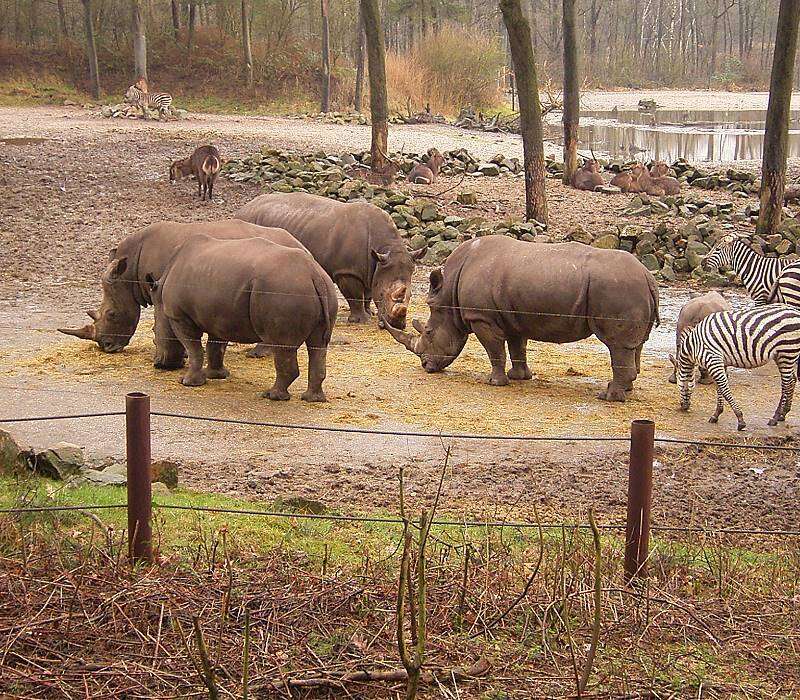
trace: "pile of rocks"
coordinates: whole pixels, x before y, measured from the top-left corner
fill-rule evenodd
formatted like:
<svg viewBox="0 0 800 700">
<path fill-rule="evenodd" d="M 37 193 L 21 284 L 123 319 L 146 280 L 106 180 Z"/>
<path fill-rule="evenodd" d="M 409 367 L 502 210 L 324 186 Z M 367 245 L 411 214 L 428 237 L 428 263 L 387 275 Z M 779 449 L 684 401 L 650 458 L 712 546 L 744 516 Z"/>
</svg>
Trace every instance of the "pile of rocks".
<svg viewBox="0 0 800 700">
<path fill-rule="evenodd" d="M 755 174 L 749 172 L 739 171 L 730 168 L 722 172 L 706 172 L 692 165 L 684 159 L 679 159 L 671 166 L 677 178 L 695 187 L 711 190 L 725 190 L 745 196 L 757 193 L 759 189 L 759 183 Z"/>
<path fill-rule="evenodd" d="M 99 112 L 100 116 L 106 118 L 133 119 L 142 119 L 143 117 L 141 108 L 127 103 L 119 103 L 114 105 L 106 105 L 102 107 Z M 177 120 L 190 118 L 187 109 L 170 108 L 170 114 L 171 118 Z M 158 110 L 146 108 L 147 116 L 148 119 L 161 119 Z"/>
<path fill-rule="evenodd" d="M 0 431 L 0 474 L 17 474 L 29 472 L 63 482 L 66 486 L 75 487 L 84 485 L 105 486 L 125 486 L 127 481 L 127 468 L 126 463 L 104 455 L 91 453 L 87 454 L 82 447 L 69 443 L 61 442 L 44 449 L 25 448 L 18 445 L 8 432 Z M 178 484 L 178 465 L 165 459 L 152 464 L 151 478 L 154 493 L 165 492 L 169 489 L 176 488 Z"/>
<path fill-rule="evenodd" d="M 686 218 L 692 218 L 698 216 L 704 216 L 710 218 L 717 218 L 723 221 L 742 221 L 750 218 L 745 214 L 734 214 L 733 203 L 719 203 L 706 200 L 698 200 L 680 195 L 659 197 L 652 197 L 644 193 L 633 196 L 629 203 L 621 213 L 627 216 L 671 215 Z"/>
<path fill-rule="evenodd" d="M 640 226 L 627 224 L 607 228 L 596 233 L 590 233 L 579 227 L 568 234 L 567 239 L 600 248 L 625 250 L 637 256 L 647 268 L 666 281 L 690 278 L 715 286 L 732 284 L 735 278 L 733 273 L 722 274 L 702 269 L 702 261 L 722 234 L 726 232 L 725 228 L 717 226 L 706 218 L 702 217 L 694 221 L 671 225 L 666 222 L 660 222 L 651 230 L 646 230 Z M 800 219 L 786 219 L 778 233 L 764 237 L 756 235 L 752 237 L 752 247 L 761 254 L 773 257 L 800 254 Z"/>
</svg>

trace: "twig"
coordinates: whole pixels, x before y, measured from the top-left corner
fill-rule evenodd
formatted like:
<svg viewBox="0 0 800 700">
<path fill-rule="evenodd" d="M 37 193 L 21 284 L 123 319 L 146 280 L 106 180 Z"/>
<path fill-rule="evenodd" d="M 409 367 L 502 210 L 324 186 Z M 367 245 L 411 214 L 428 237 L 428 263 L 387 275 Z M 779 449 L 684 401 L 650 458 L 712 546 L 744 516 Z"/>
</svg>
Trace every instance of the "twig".
<svg viewBox="0 0 800 700">
<path fill-rule="evenodd" d="M 600 534 L 595 522 L 593 508 L 589 509 L 589 522 L 592 530 L 595 559 L 594 574 L 594 616 L 591 641 L 579 687 L 579 694 L 585 691 L 592 669 L 601 631 L 602 613 L 601 605 L 602 599 L 602 554 L 600 538 Z"/>
</svg>

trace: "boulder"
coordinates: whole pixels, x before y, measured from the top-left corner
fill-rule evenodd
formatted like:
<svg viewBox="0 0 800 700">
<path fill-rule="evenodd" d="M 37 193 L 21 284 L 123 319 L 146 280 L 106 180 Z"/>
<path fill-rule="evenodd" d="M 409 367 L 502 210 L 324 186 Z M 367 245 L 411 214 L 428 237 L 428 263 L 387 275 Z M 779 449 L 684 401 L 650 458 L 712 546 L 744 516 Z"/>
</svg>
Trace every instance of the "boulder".
<svg viewBox="0 0 800 700">
<path fill-rule="evenodd" d="M 688 264 L 691 270 L 698 267 L 702 264 L 702 260 L 709 252 L 709 247 L 703 243 L 695 240 L 690 240 L 687 245 L 685 255 Z"/>
<path fill-rule="evenodd" d="M 420 233 L 416 233 L 408 242 L 408 246 L 410 250 L 414 251 L 418 250 L 427 246 L 427 240 L 425 236 Z"/>
<path fill-rule="evenodd" d="M 500 173 L 500 167 L 495 163 L 483 163 L 478 165 L 477 172 L 478 172 L 485 176 L 498 176 Z"/>
<path fill-rule="evenodd" d="M 676 274 L 674 270 L 671 265 L 665 263 L 660 272 L 661 276 L 664 281 L 670 282 L 674 282 L 676 279 Z"/>
<path fill-rule="evenodd" d="M 660 266 L 659 262 L 657 258 L 654 254 L 648 254 L 643 256 L 641 260 L 642 264 L 651 272 L 655 272 L 659 270 Z"/>
<path fill-rule="evenodd" d="M 608 249 L 618 249 L 620 242 L 619 237 L 616 235 L 611 233 L 607 233 L 600 236 L 590 244 L 594 247 Z"/>
<path fill-rule="evenodd" d="M 565 238 L 569 241 L 574 241 L 582 243 L 589 245 L 592 243 L 593 239 L 592 235 L 585 231 L 582 227 L 578 226 L 567 234 Z"/>
<path fill-rule="evenodd" d="M 23 466 L 24 460 L 23 451 L 11 436 L 10 434 L 4 431 L 0 430 L 0 474 L 11 474 L 15 472 Z"/>
<path fill-rule="evenodd" d="M 459 245 L 458 241 L 438 241 L 431 246 L 422 261 L 424 264 L 437 266 L 442 264 L 453 251 Z"/>
<path fill-rule="evenodd" d="M 436 206 L 431 204 L 432 205 L 427 205 L 422 208 L 419 218 L 424 222 L 428 222 L 435 221 L 439 218 L 438 210 Z"/>
<path fill-rule="evenodd" d="M 168 460 L 156 460 L 151 465 L 151 482 L 162 482 L 171 489 L 178 487 L 179 464 Z"/>
<path fill-rule="evenodd" d="M 62 442 L 35 455 L 35 470 L 39 473 L 54 479 L 62 480 L 81 471 L 84 466 L 84 455 L 82 447 L 69 443 Z"/>
<path fill-rule="evenodd" d="M 127 482 L 127 476 L 117 473 L 110 469 L 99 471 L 86 468 L 81 470 L 76 474 L 69 477 L 69 486 L 89 485 L 102 486 L 125 486 Z"/>
</svg>

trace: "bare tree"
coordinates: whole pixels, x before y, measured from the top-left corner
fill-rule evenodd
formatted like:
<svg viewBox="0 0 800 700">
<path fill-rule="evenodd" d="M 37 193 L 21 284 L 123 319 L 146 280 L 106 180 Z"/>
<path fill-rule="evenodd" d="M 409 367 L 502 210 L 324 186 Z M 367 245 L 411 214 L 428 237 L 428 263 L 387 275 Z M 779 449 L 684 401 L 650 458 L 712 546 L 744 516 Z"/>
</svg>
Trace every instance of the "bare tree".
<svg viewBox="0 0 800 700">
<path fill-rule="evenodd" d="M 251 34 L 249 17 L 247 7 L 247 0 L 241 0 L 241 26 L 242 38 L 243 60 L 243 66 L 245 73 L 245 78 L 247 87 L 252 88 L 254 79 L 253 70 L 253 63 L 251 43 Z"/>
<path fill-rule="evenodd" d="M 529 23 L 522 11 L 519 0 L 500 0 L 500 7 L 508 35 L 512 57 L 519 100 L 521 132 L 523 143 L 526 201 L 526 218 L 546 223 L 547 219 L 547 206 L 545 192 L 543 138 L 541 111 L 535 63 Z"/>
<path fill-rule="evenodd" d="M 781 0 L 777 25 L 764 139 L 760 200 L 761 204 L 757 229 L 762 234 L 774 233 L 781 222 L 786 173 L 786 165 L 793 76 L 798 38 L 798 24 L 800 20 L 800 0 Z"/>
<path fill-rule="evenodd" d="M 354 96 L 354 111 L 361 112 L 363 105 L 363 97 L 365 57 L 365 39 L 363 17 L 360 5 L 359 8 L 357 34 L 356 69 L 356 74 Z"/>
<path fill-rule="evenodd" d="M 563 180 L 564 184 L 569 184 L 577 167 L 577 151 L 579 116 L 579 102 L 580 98 L 579 87 L 578 41 L 576 34 L 576 15 L 575 8 L 576 0 L 563 0 L 562 4 L 563 26 L 563 64 L 564 68 L 563 89 L 563 118 L 564 142 L 563 151 L 564 163 Z"/>
<path fill-rule="evenodd" d="M 141 0 L 132 0 L 132 18 L 134 61 L 136 78 L 143 78 L 147 81 L 147 59 L 146 36 L 145 21 L 142 13 Z"/>
<path fill-rule="evenodd" d="M 92 0 L 82 0 L 84 7 L 84 18 L 90 77 L 90 85 L 92 97 L 97 100 L 100 96 L 99 72 L 94 30 Z"/>
<path fill-rule="evenodd" d="M 177 41 L 179 37 L 180 25 L 180 10 L 178 0 L 171 0 L 171 15 L 174 38 Z"/>
<path fill-rule="evenodd" d="M 321 111 L 325 113 L 330 112 L 331 69 L 330 66 L 330 41 L 329 18 L 329 9 L 328 0 L 321 0 L 322 29 L 322 90 Z"/>
<path fill-rule="evenodd" d="M 370 107 L 372 126 L 371 155 L 371 168 L 376 171 L 384 171 L 387 165 L 388 141 L 388 99 L 386 82 L 384 37 L 378 4 L 378 0 L 360 0 L 365 32 L 368 62 L 370 93 Z"/>
</svg>

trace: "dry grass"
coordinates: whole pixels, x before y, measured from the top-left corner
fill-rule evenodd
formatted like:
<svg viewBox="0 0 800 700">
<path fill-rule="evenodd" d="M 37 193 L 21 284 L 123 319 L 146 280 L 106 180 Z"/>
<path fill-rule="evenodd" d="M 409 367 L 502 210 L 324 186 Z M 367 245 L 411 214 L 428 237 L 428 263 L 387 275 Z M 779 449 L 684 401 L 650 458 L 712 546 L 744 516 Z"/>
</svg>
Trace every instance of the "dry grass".
<svg viewBox="0 0 800 700">
<path fill-rule="evenodd" d="M 428 103 L 434 113 L 456 115 L 462 107 L 470 105 L 476 108 L 494 107 L 499 101 L 497 78 L 504 58 L 495 38 L 448 26 L 439 32 L 430 34 L 411 51 L 403 54 L 389 53 L 386 61 L 387 79 L 391 109 L 406 114 L 410 106 L 412 111 L 422 111 Z"/>
<path fill-rule="evenodd" d="M 242 697 L 243 653 L 246 619 L 250 621 L 249 692 L 253 697 L 311 697 L 295 685 L 307 678 L 328 679 L 326 698 L 345 694 L 335 679 L 352 670 L 399 668 L 394 631 L 398 530 L 384 529 L 380 548 L 362 547 L 360 561 L 342 561 L 320 542 L 315 557 L 296 552 L 293 542 L 306 526 L 288 522 L 281 546 L 266 552 L 239 540 L 236 529 L 198 519 L 183 550 L 175 551 L 166 544 L 171 513 L 164 513 L 161 565 L 132 573 L 125 562 L 125 538 L 78 515 L 0 519 L 0 692 L 9 697 L 185 697 L 205 694 L 191 625 L 197 619 L 221 697 Z M 602 541 L 601 640 L 588 691 L 592 697 L 791 697 L 799 691 L 796 605 L 800 565 L 797 543 L 775 539 L 758 543 L 759 552 L 746 551 L 746 542 L 712 537 L 688 542 L 656 541 L 650 564 L 651 576 L 646 587 L 626 589 L 621 585 L 621 542 L 614 537 Z M 515 698 L 575 696 L 575 677 L 584 664 L 592 619 L 593 550 L 589 537 L 572 531 L 538 534 L 437 528 L 429 548 L 428 667 L 467 666 L 484 657 L 490 666 L 484 679 L 429 688 L 422 697 Z M 354 697 L 393 697 L 398 687 L 376 682 L 348 686 Z M 510 606 L 529 577 L 530 590 L 503 621 L 485 634 L 485 627 Z M 325 542 L 356 534 L 342 526 L 332 527 Z"/>
</svg>

